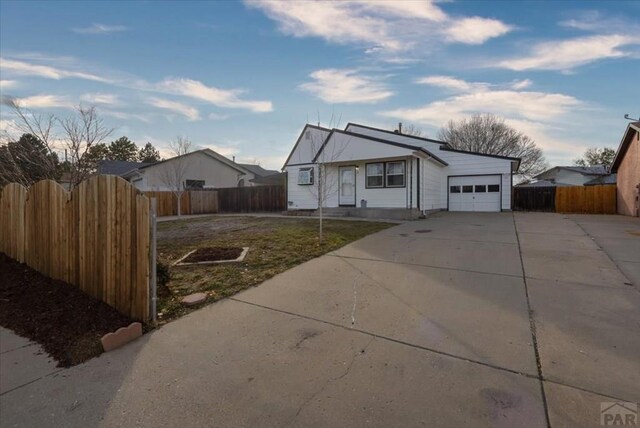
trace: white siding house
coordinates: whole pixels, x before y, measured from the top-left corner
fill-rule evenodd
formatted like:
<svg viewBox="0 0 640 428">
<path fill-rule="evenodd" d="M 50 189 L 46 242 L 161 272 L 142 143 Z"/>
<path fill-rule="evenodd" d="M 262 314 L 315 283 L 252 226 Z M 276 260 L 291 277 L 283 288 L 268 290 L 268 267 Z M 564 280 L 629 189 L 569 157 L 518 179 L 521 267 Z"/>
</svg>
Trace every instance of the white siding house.
<svg viewBox="0 0 640 428">
<path fill-rule="evenodd" d="M 137 168 L 122 176 L 143 191 L 170 191 L 171 187 L 167 182 L 167 175 L 175 174 L 176 164 L 180 163 L 180 169 L 184 169 L 183 184 L 184 188 L 223 188 L 254 185 L 249 181 L 255 178 L 255 174 L 244 167 L 209 149 L 202 149 L 182 156 L 169 159 Z"/>
<path fill-rule="evenodd" d="M 319 194 L 325 195 L 324 207 L 331 208 L 384 209 L 407 210 L 416 215 L 434 210 L 481 211 L 511 210 L 512 173 L 519 167 L 519 159 L 506 157 L 480 154 L 453 150 L 444 142 L 401 134 L 351 123 L 343 130 L 335 129 L 331 130 L 310 125 L 305 126 L 283 168 L 287 172 L 288 198 L 289 210 L 317 209 L 319 205 Z M 324 186 L 325 191 L 318 190 Z"/>
</svg>

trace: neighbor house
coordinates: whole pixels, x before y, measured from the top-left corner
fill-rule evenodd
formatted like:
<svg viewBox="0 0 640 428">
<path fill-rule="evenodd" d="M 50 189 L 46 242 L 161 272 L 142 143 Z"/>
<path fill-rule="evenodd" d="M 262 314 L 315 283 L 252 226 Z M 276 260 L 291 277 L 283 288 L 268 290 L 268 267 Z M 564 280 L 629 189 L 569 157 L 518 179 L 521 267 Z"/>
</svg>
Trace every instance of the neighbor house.
<svg viewBox="0 0 640 428">
<path fill-rule="evenodd" d="M 525 183 L 519 184 L 518 187 L 550 187 L 573 186 L 578 186 L 600 184 L 615 184 L 615 176 L 611 178 L 609 172 L 605 166 L 599 165 L 586 167 L 578 166 L 556 166 L 534 177 L 532 181 Z"/>
<path fill-rule="evenodd" d="M 303 129 L 283 167 L 287 174 L 288 210 L 314 210 L 318 208 L 320 196 L 324 199 L 323 207 L 346 211 L 351 215 L 384 216 L 400 213 L 408 217 L 416 217 L 427 212 L 437 210 L 464 211 L 495 211 L 510 210 L 513 175 L 519 169 L 520 159 L 455 150 L 445 142 L 350 123 L 343 129 L 330 129 L 308 124 Z"/>
<path fill-rule="evenodd" d="M 167 191 L 172 189 L 172 176 L 176 176 L 176 171 L 185 171 L 181 174 L 184 187 L 188 190 L 253 186 L 252 180 L 257 175 L 246 167 L 236 163 L 210 149 L 202 149 L 177 157 L 170 158 L 162 161 L 137 167 L 121 175 L 142 191 Z"/>
<path fill-rule="evenodd" d="M 617 209 L 619 214 L 640 217 L 640 121 L 629 123 L 621 141 L 615 156 L 611 169 L 611 173 L 617 173 Z"/>
</svg>

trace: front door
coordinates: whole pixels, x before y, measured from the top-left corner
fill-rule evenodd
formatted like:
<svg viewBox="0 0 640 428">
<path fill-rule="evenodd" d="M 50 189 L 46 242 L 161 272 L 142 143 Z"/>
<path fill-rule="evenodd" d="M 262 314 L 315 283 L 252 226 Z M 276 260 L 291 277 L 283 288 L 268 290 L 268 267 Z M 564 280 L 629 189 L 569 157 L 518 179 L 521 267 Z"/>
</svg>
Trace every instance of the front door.
<svg viewBox="0 0 640 428">
<path fill-rule="evenodd" d="M 356 170 L 355 166 L 339 167 L 339 206 L 356 206 L 356 201 L 355 183 L 356 175 Z"/>
</svg>

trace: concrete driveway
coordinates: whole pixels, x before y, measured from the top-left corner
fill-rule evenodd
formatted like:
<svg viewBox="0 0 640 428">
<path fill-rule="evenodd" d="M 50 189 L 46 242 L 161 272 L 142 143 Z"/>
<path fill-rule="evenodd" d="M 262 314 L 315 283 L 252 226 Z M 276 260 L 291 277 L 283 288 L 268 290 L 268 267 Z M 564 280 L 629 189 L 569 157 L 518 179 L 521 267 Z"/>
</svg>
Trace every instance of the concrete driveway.
<svg viewBox="0 0 640 428">
<path fill-rule="evenodd" d="M 0 425 L 131 426 L 462 426 L 600 426 L 600 402 L 640 400 L 640 284 L 635 273 L 640 262 L 640 222 L 628 218 L 527 213 L 472 214 L 441 213 L 426 220 L 406 223 L 365 238 L 330 254 L 300 265 L 256 287 L 184 317 L 126 347 L 76 367 L 43 378 L 0 395 Z"/>
</svg>

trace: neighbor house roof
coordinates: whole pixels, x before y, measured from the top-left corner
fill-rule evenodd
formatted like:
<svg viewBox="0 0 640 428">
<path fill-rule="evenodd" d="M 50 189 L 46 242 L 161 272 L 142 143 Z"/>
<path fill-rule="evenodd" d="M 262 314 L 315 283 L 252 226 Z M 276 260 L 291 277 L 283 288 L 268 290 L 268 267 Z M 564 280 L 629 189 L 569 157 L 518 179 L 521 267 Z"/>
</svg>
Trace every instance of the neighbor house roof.
<svg viewBox="0 0 640 428">
<path fill-rule="evenodd" d="M 403 148 L 412 150 L 419 151 L 429 156 L 435 160 L 443 165 L 447 166 L 448 164 L 425 148 L 420 146 L 416 146 L 378 138 L 367 135 L 350 132 L 337 129 L 333 129 L 327 137 L 317 153 L 313 159 L 313 162 L 315 162 L 322 151 L 333 134 L 337 133 L 350 136 L 385 144 Z"/>
<path fill-rule="evenodd" d="M 586 167 L 578 166 L 557 166 L 547 170 L 535 176 L 534 178 L 542 177 L 542 176 L 546 175 L 555 170 L 560 170 L 558 169 L 566 170 L 578 173 L 585 175 L 608 175 L 609 173 L 604 165 L 599 165 L 595 166 L 590 166 Z"/>
<path fill-rule="evenodd" d="M 193 155 L 197 153 L 201 153 L 206 155 L 244 174 L 251 173 L 248 169 L 239 164 L 236 163 L 222 155 L 208 148 L 194 151 L 183 155 L 170 158 L 154 163 L 143 166 L 135 169 L 137 171 L 143 171 L 148 168 L 158 165 L 180 158 L 187 157 Z M 127 173 L 128 176 L 133 170 Z"/>
<path fill-rule="evenodd" d="M 150 163 L 138 162 L 123 161 L 115 160 L 104 160 L 99 163 L 97 170 L 98 174 L 107 175 L 115 175 L 120 176 L 126 174 L 126 173 L 144 166 L 150 165 Z"/>
<path fill-rule="evenodd" d="M 613 173 L 615 174 L 611 174 L 597 177 L 591 180 L 584 183 L 585 186 L 598 185 L 603 185 L 616 184 L 617 182 L 617 174 Z"/>
<path fill-rule="evenodd" d="M 251 172 L 257 177 L 264 177 L 278 173 L 278 171 L 272 170 L 267 170 L 263 168 L 259 165 L 251 164 L 241 164 L 239 163 L 237 164 L 245 168 Z"/>
<path fill-rule="evenodd" d="M 275 174 L 271 174 L 266 176 L 258 176 L 255 178 L 249 181 L 256 184 L 267 185 L 276 185 L 285 184 L 286 172 L 276 172 Z"/>
<path fill-rule="evenodd" d="M 636 134 L 640 134 L 640 121 L 638 121 L 629 123 L 624 134 L 617 151 L 613 162 L 611 168 L 611 172 L 616 172 L 630 145 L 633 137 Z"/>
<path fill-rule="evenodd" d="M 531 182 L 518 184 L 514 187 L 556 187 L 571 186 L 571 185 L 563 183 L 557 183 L 547 180 L 538 180 Z"/>
</svg>

